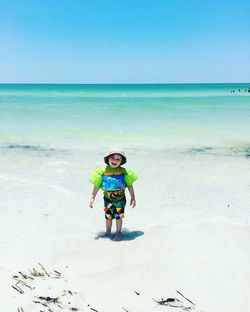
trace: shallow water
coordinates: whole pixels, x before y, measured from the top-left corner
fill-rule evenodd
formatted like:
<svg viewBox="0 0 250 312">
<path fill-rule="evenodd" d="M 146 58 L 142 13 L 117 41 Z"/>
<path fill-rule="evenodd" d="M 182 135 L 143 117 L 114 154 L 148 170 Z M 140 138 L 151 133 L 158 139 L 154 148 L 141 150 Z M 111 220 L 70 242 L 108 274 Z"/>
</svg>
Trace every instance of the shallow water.
<svg viewBox="0 0 250 312">
<path fill-rule="evenodd" d="M 250 129 L 250 93 L 245 92 L 250 84 L 196 84 L 176 85 L 171 85 L 0 85 L 0 122 L 1 126 L 0 139 L 0 148 L 42 152 L 59 149 L 74 150 L 93 150 L 115 145 L 121 145 L 127 149 L 171 149 L 175 148 L 200 152 L 211 147 L 229 148 L 231 152 L 235 149 L 247 150 L 246 155 L 249 155 Z M 232 89 L 237 91 L 231 93 Z"/>
</svg>

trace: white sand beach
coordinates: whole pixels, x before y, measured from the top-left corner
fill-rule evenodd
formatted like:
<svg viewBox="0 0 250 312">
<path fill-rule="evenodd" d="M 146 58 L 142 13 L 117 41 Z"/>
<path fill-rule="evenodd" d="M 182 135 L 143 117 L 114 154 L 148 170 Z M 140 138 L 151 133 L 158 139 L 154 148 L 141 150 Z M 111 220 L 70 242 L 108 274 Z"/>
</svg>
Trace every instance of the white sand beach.
<svg viewBox="0 0 250 312">
<path fill-rule="evenodd" d="M 139 178 L 135 185 L 137 204 L 135 210 L 127 206 L 124 222 L 123 241 L 117 242 L 107 239 L 96 239 L 97 234 L 104 230 L 102 195 L 98 194 L 94 209 L 88 207 L 90 194 L 92 187 L 88 181 L 89 174 L 93 167 L 101 165 L 103 151 L 99 149 L 98 153 L 87 153 L 76 158 L 27 156 L 21 157 L 11 151 L 1 158 L 1 168 L 0 181 L 1 185 L 0 234 L 1 251 L 0 264 L 0 282 L 1 305 L 4 312 L 23 311 L 27 312 L 44 311 L 94 311 L 103 312 L 118 311 L 141 312 L 164 311 L 241 312 L 250 311 L 249 295 L 250 291 L 250 215 L 249 211 L 250 197 L 250 180 L 249 159 L 240 157 L 206 155 L 174 156 L 163 152 L 148 152 L 128 150 L 128 160 L 127 168 L 136 168 Z M 161 305 L 155 301 L 163 301 L 171 298 L 176 300 L 171 304 L 170 300 Z M 31 275 L 33 267 L 40 276 Z M 48 298 L 58 299 L 54 302 L 48 302 Z M 18 289 L 24 292 L 20 294 Z"/>
</svg>

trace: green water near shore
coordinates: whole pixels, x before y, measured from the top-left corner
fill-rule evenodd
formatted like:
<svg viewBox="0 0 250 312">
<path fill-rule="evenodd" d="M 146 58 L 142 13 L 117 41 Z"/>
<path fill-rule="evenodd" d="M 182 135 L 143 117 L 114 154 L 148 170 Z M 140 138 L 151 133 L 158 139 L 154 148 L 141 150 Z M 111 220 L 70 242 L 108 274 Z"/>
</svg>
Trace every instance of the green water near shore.
<svg viewBox="0 0 250 312">
<path fill-rule="evenodd" d="M 205 84 L 139 85 L 14 85 L 0 84 L 0 122 L 1 126 L 0 141 L 1 146 L 8 144 L 45 145 L 53 148 L 58 146 L 68 148 L 92 148 L 101 146 L 121 144 L 126 147 L 147 147 L 157 148 L 187 146 L 193 147 L 202 145 L 245 144 L 250 143 L 250 95 L 247 91 L 250 84 Z"/>
</svg>

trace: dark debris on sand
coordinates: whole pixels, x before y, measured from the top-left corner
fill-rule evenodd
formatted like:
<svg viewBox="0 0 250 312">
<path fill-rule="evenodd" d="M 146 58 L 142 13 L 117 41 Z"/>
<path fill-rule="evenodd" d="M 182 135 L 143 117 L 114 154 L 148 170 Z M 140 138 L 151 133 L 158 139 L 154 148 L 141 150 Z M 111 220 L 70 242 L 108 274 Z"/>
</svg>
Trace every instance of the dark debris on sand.
<svg viewBox="0 0 250 312">
<path fill-rule="evenodd" d="M 15 284 L 11 286 L 15 290 L 20 294 L 23 295 L 28 288 L 30 292 L 36 288 L 31 284 L 37 279 L 58 279 L 62 277 L 62 275 L 59 271 L 55 270 L 51 271 L 52 272 L 47 271 L 43 265 L 39 263 L 40 269 L 32 268 L 29 273 L 24 273 L 20 271 L 12 277 L 15 282 Z M 34 304 L 41 305 L 42 312 L 53 312 L 53 308 L 57 307 L 62 310 L 73 311 L 80 311 L 80 309 L 74 306 L 72 306 L 71 302 L 67 301 L 67 308 L 64 304 L 62 299 L 67 295 L 73 296 L 78 294 L 70 290 L 64 290 L 59 296 L 55 297 L 46 296 L 42 295 L 38 296 L 34 296 L 32 301 Z M 22 307 L 18 307 L 17 310 L 19 312 L 25 312 Z"/>
<path fill-rule="evenodd" d="M 157 304 L 170 307 L 173 308 L 177 308 L 181 309 L 178 311 L 191 311 L 195 309 L 196 305 L 189 299 L 185 296 L 179 291 L 178 290 L 176 291 L 181 298 L 170 298 L 164 299 L 162 298 L 158 300 L 153 299 Z"/>
<path fill-rule="evenodd" d="M 52 297 L 47 295 L 43 295 L 33 296 L 32 303 L 38 306 L 39 312 L 50 312 L 59 311 L 58 308 L 62 311 L 83 311 L 82 307 L 78 307 L 77 304 L 71 302 L 75 300 L 74 296 L 79 296 L 79 293 L 69 290 L 63 290 L 58 296 Z M 27 291 L 33 291 L 35 288 L 34 283 L 35 279 L 58 279 L 62 278 L 62 274 L 59 271 L 53 270 L 51 272 L 45 269 L 43 265 L 39 263 L 39 269 L 32 268 L 29 273 L 24 273 L 20 271 L 12 277 L 15 282 L 15 284 L 11 287 L 21 295 L 22 295 Z M 192 311 L 198 311 L 196 308 L 196 304 L 186 297 L 180 291 L 176 290 L 176 297 L 163 298 L 159 299 L 153 299 L 154 302 L 161 306 L 167 306 L 172 310 L 177 312 Z M 92 307 L 88 303 L 87 307 L 88 311 L 101 312 L 96 309 Z M 16 312 L 25 312 L 22 307 L 18 307 Z M 138 291 L 134 290 L 134 294 L 137 296 L 142 296 Z M 126 308 L 122 307 L 120 308 L 126 312 L 130 312 Z M 80 305 L 82 304 L 78 302 Z"/>
</svg>

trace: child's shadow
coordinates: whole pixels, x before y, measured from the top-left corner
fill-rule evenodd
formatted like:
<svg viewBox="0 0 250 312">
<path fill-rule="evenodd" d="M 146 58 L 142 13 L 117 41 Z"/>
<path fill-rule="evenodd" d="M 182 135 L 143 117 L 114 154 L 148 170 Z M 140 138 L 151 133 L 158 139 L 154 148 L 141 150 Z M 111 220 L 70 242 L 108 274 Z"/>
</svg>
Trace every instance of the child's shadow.
<svg viewBox="0 0 250 312">
<path fill-rule="evenodd" d="M 144 233 L 143 231 L 130 231 L 126 229 L 124 229 L 123 231 L 122 229 L 121 236 L 122 237 L 121 240 L 124 241 L 129 241 L 134 240 L 139 237 L 145 234 Z M 106 235 L 105 232 L 101 232 L 96 235 L 95 239 L 106 238 L 112 239 L 115 235 L 115 233 L 113 233 L 109 236 Z"/>
<path fill-rule="evenodd" d="M 144 233 L 143 231 L 130 231 L 126 229 L 125 228 L 122 232 L 122 241 L 129 241 L 134 240 L 139 237 L 145 234 Z"/>
</svg>

